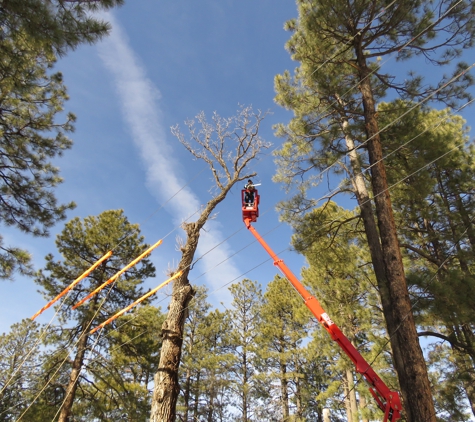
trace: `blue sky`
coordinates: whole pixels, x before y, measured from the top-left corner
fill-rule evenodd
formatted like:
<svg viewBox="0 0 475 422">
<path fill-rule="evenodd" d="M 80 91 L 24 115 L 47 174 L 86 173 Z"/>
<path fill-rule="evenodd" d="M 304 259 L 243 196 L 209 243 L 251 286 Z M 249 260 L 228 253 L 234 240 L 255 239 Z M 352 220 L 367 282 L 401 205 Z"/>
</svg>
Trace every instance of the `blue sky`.
<svg viewBox="0 0 475 422">
<path fill-rule="evenodd" d="M 107 209 L 123 209 L 131 222 L 140 224 L 147 242 L 151 244 L 164 237 L 210 198 L 211 175 L 203 163 L 195 161 L 170 132 L 170 127 L 179 124 L 185 132 L 184 122 L 202 110 L 210 117 L 214 111 L 225 117 L 235 115 L 240 103 L 273 113 L 262 123 L 261 135 L 278 147 L 281 141 L 273 136 L 272 124 L 289 121 L 292 115 L 274 104 L 273 77 L 287 69 L 292 71 L 296 66 L 283 47 L 290 35 L 283 30 L 284 21 L 297 16 L 295 2 L 281 0 L 201 1 L 141 0 L 127 3 L 104 18 L 113 23 L 112 36 L 93 46 L 83 46 L 58 62 L 57 69 L 63 73 L 70 97 L 65 109 L 78 115 L 73 148 L 56 162 L 65 180 L 56 192 L 61 202 L 75 201 L 78 208 L 68 213 L 68 220 L 76 216 L 96 215 Z M 210 300 L 215 306 L 230 299 L 226 284 L 240 280 L 242 274 L 265 285 L 277 272 L 266 254 L 244 227 L 241 218 L 239 185 L 217 209 L 217 217 L 202 235 L 197 257 L 225 239 L 230 238 L 197 264 L 190 275 L 190 282 L 207 285 L 211 293 Z M 263 235 L 273 229 L 265 238 L 277 253 L 289 247 L 291 229 L 278 221 L 275 204 L 284 198 L 283 190 L 271 181 L 275 169 L 270 152 L 252 167 L 258 174 L 254 181 L 261 184 L 261 217 L 255 226 Z M 16 277 L 16 282 L 0 282 L 1 332 L 7 331 L 10 325 L 34 314 L 45 303 L 32 279 Z M 56 252 L 54 237 L 64 227 L 61 222 L 53 230 L 50 239 L 36 239 L 19 234 L 16 230 L 2 229 L 6 243 L 24 247 L 32 253 L 36 268 L 44 267 L 44 255 Z M 184 234 L 176 229 L 150 257 L 157 267 L 157 277 L 146 281 L 146 288 L 152 288 L 164 281 L 167 268 L 176 265 L 181 256 L 175 249 L 175 234 Z M 304 261 L 294 253 L 288 251 L 280 255 L 298 276 Z M 161 205 L 187 183 L 186 187 L 161 210 Z M 50 309 L 38 321 L 47 322 L 53 316 Z M 164 309 L 167 289 L 157 296 Z M 215 265 L 233 254 L 223 265 Z"/>
<path fill-rule="evenodd" d="M 140 224 L 147 242 L 151 244 L 166 235 L 210 198 L 211 175 L 203 163 L 195 161 L 170 132 L 170 127 L 179 123 L 185 133 L 184 121 L 203 111 L 210 117 L 214 110 L 224 117 L 233 116 L 241 104 L 273 113 L 263 121 L 261 135 L 277 147 L 279 142 L 273 137 L 272 124 L 290 119 L 290 114 L 273 103 L 273 77 L 284 70 L 296 67 L 283 47 L 289 35 L 283 29 L 284 22 L 297 14 L 293 2 L 251 1 L 154 2 L 149 0 L 128 3 L 103 17 L 113 23 L 111 36 L 93 46 L 83 46 L 58 62 L 57 69 L 62 72 L 70 97 L 65 109 L 76 114 L 77 121 L 73 148 L 56 161 L 65 180 L 56 193 L 63 203 L 74 199 L 78 208 L 68 213 L 68 220 L 76 216 L 96 215 L 105 210 L 122 208 L 131 222 Z M 233 234 L 231 238 L 201 260 L 190 275 L 190 280 L 209 287 L 212 304 L 229 303 L 230 297 L 225 284 L 242 279 L 241 275 L 269 258 L 245 228 L 241 218 L 239 185 L 217 209 L 217 217 L 201 238 L 197 257 Z M 15 282 L 0 282 L 0 302 L 2 307 L 1 332 L 6 331 L 11 324 L 35 313 L 45 303 L 32 279 L 17 277 Z M 262 183 L 262 217 L 256 226 L 263 233 L 279 225 L 275 205 L 283 196 L 283 191 L 270 181 L 275 167 L 270 152 L 252 167 L 259 175 L 253 180 Z M 64 227 L 62 222 L 54 227 L 49 239 L 35 239 L 11 230 L 5 230 L 5 242 L 24 247 L 32 253 L 36 268 L 44 267 L 46 253 L 56 253 L 54 237 Z M 175 235 L 184 233 L 177 229 L 150 257 L 157 267 L 157 277 L 146 281 L 146 287 L 152 288 L 164 281 L 167 268 L 177 264 L 181 256 L 175 249 Z M 291 232 L 284 224 L 265 237 L 277 252 L 288 247 Z M 266 284 L 277 272 L 269 261 L 245 276 Z M 292 253 L 285 253 L 281 256 L 289 263 L 296 262 L 294 270 L 297 274 L 304 260 Z M 189 181 L 188 186 L 159 211 L 160 206 Z M 54 313 L 51 309 L 39 318 L 40 322 L 48 322 Z M 246 249 L 220 265 L 215 265 L 250 244 Z M 171 288 L 157 296 L 162 301 Z"/>
</svg>

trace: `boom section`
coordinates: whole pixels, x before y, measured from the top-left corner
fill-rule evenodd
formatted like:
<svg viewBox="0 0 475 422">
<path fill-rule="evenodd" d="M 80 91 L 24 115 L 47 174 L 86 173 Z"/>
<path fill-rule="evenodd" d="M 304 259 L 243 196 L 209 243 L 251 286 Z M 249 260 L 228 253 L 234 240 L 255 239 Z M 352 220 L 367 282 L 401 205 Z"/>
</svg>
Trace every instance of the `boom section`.
<svg viewBox="0 0 475 422">
<path fill-rule="evenodd" d="M 244 222 L 247 227 L 272 258 L 274 261 L 274 265 L 278 267 L 304 300 L 305 304 L 312 313 L 349 358 L 354 364 L 357 372 L 362 375 L 369 385 L 369 390 L 380 408 L 384 413 L 384 417 L 383 422 L 389 421 L 394 422 L 399 420 L 402 407 L 398 391 L 390 390 L 369 364 L 352 344 L 335 323 L 331 319 L 322 307 L 318 300 L 307 291 L 302 284 L 286 265 L 283 260 L 278 257 L 251 224 L 251 218 L 244 218 Z"/>
</svg>

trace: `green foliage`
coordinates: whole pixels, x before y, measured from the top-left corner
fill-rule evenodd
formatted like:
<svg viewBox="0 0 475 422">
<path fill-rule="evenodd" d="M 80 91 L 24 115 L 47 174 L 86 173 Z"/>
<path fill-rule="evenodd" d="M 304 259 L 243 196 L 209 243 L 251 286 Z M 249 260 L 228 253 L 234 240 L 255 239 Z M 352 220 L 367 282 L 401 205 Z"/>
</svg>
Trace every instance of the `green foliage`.
<svg viewBox="0 0 475 422">
<path fill-rule="evenodd" d="M 395 376 L 389 369 L 391 364 L 380 301 L 370 261 L 370 256 L 360 232 L 358 215 L 354 212 L 345 210 L 331 201 L 313 211 L 295 225 L 294 245 L 306 258 L 309 266 L 302 270 L 303 282 L 310 288 L 325 310 L 346 336 L 391 388 L 395 388 Z M 352 379 L 342 382 L 341 374 L 354 373 L 354 365 L 322 328 L 313 333 L 314 338 L 308 347 L 317 356 L 326 357 L 327 361 L 321 376 L 327 385 L 318 395 L 316 399 L 338 411 L 350 393 L 349 389 L 342 391 L 342 386 L 354 384 Z M 365 411 L 367 417 L 378 417 L 378 411 L 364 384 L 357 386 L 358 395 L 367 399 L 370 404 Z M 315 227 L 321 227 L 321 231 L 315 231 Z M 332 361 L 327 359 L 333 355 Z"/>
<path fill-rule="evenodd" d="M 384 0 L 360 0 L 349 3 L 324 0 L 297 0 L 299 17 L 286 23 L 286 28 L 292 35 L 286 46 L 292 58 L 300 63 L 293 75 L 288 71 L 275 77 L 276 103 L 295 113 L 288 125 L 276 124 L 276 135 L 285 139 L 282 148 L 276 152 L 277 171 L 274 180 L 297 190 L 293 199 L 280 204 L 284 219 L 291 219 L 295 212 L 306 211 L 317 205 L 316 201 L 307 195 L 307 191 L 321 182 L 324 176 L 319 172 L 331 165 L 330 173 L 352 172 L 343 157 L 352 147 L 347 144 L 345 137 L 350 137 L 357 146 L 365 141 L 366 136 L 362 98 L 358 85 L 361 78 L 369 79 L 373 98 L 378 101 L 391 91 L 406 100 L 429 98 L 453 105 L 457 100 L 470 98 L 467 88 L 474 82 L 468 71 L 451 84 L 445 84 L 454 75 L 445 75 L 433 85 L 414 72 L 403 75 L 391 73 L 387 66 L 381 66 L 381 59 L 406 60 L 412 57 L 421 56 L 431 63 L 439 66 L 453 64 L 464 48 L 472 47 L 475 35 L 475 26 L 471 17 L 473 6 L 468 0 L 457 3 L 456 8 L 450 1 L 445 0 L 436 6 L 432 1 L 406 0 L 389 4 Z M 363 163 L 367 160 L 365 151 L 361 148 L 358 152 Z M 453 66 L 454 74 L 458 74 L 465 65 Z M 341 183 L 341 191 L 347 190 L 349 184 Z M 363 74 L 362 67 L 368 67 L 369 76 Z"/>
<path fill-rule="evenodd" d="M 123 4 L 123 0 L 54 0 L 50 1 L 36 0 L 24 0 L 20 2 L 13 0 L 3 0 L 0 5 L 0 25 L 2 33 L 2 40 L 9 37 L 13 37 L 22 32 L 27 37 L 35 40 L 44 48 L 50 50 L 56 54 L 63 54 L 69 49 L 73 49 L 83 43 L 93 43 L 107 34 L 110 29 L 110 25 L 94 16 L 91 12 L 108 9 Z"/>
<path fill-rule="evenodd" d="M 231 322 L 230 343 L 230 347 L 234 355 L 234 362 L 230 369 L 230 375 L 233 388 L 235 394 L 238 398 L 233 404 L 238 408 L 241 415 L 241 421 L 246 422 L 253 419 L 254 404 L 256 399 L 257 387 L 256 357 L 258 349 L 256 342 L 261 317 L 260 312 L 262 297 L 261 287 L 255 282 L 245 278 L 241 283 L 231 285 L 229 289 L 233 297 L 232 306 L 230 313 Z"/>
<path fill-rule="evenodd" d="M 432 370 L 431 373 L 432 382 L 436 383 L 440 386 L 436 391 L 435 399 L 438 412 L 438 420 L 447 422 L 455 420 L 460 421 L 470 421 L 472 419 L 465 406 L 460 404 L 464 403 L 467 386 L 473 389 L 473 365 L 469 363 L 468 370 L 472 373 L 467 377 L 467 365 L 461 365 L 461 360 L 465 358 L 456 351 L 451 350 L 445 345 L 438 342 L 431 345 L 429 355 L 429 362 Z"/>
<path fill-rule="evenodd" d="M 123 274 L 113 287 L 105 288 L 89 302 L 73 311 L 71 307 L 90 292 L 101 285 L 121 269 L 146 250 L 150 246 L 143 243 L 144 238 L 140 234 L 138 225 L 131 224 L 121 210 L 109 210 L 102 213 L 98 216 L 87 217 L 83 220 L 77 217 L 66 224 L 62 232 L 57 236 L 56 245 L 63 259 L 56 261 L 54 255 L 50 254 L 46 256 L 46 265 L 44 270 L 40 270 L 35 281 L 44 289 L 43 293 L 48 300 L 52 299 L 67 287 L 75 278 L 86 270 L 109 251 L 113 249 L 113 255 L 89 275 L 87 279 L 78 284 L 65 301 L 60 313 L 60 317 L 63 322 L 74 318 L 80 324 L 91 319 L 95 315 L 92 327 L 106 319 L 111 315 L 129 304 L 143 294 L 140 284 L 147 278 L 156 276 L 153 264 L 146 258 L 141 261 Z M 107 306 L 101 308 L 100 303 L 107 298 Z"/>
<path fill-rule="evenodd" d="M 228 404 L 230 397 L 230 382 L 228 371 L 233 361 L 233 357 L 229 349 L 229 340 L 230 324 L 229 315 L 216 310 L 210 310 L 211 306 L 207 301 L 207 289 L 201 286 L 195 287 L 196 292 L 188 310 L 188 315 L 185 325 L 185 333 L 180 370 L 180 379 L 181 391 L 176 412 L 183 421 L 202 419 L 207 420 L 227 420 L 229 416 Z"/>
<path fill-rule="evenodd" d="M 475 332 L 475 305 L 474 301 L 475 285 L 473 253 L 475 242 L 472 222 L 475 217 L 475 204 L 473 198 L 473 186 L 475 178 L 475 164 L 473 160 L 473 145 L 468 144 L 467 128 L 463 119 L 448 110 L 414 110 L 404 115 L 412 107 L 412 103 L 396 102 L 379 105 L 380 119 L 384 122 L 400 117 L 400 121 L 383 134 L 384 146 L 387 153 L 388 177 L 392 184 L 393 202 L 401 244 L 406 253 L 408 280 L 411 286 L 418 325 L 425 335 L 445 339 L 452 347 L 452 351 L 443 347 L 435 347 L 431 356 L 432 376 L 434 380 L 436 405 L 445 411 L 444 418 L 462 420 L 465 416 L 460 414 L 453 402 L 459 402 L 464 393 L 473 404 L 475 396 L 472 386 L 474 379 L 474 353 L 472 348 Z M 448 376 L 444 368 L 455 368 L 456 374 L 464 374 L 464 377 Z"/>
<path fill-rule="evenodd" d="M 118 280 L 76 310 L 70 307 L 103 283 L 147 249 L 148 245 L 144 244 L 138 225 L 131 224 L 121 210 L 111 210 L 84 219 L 76 218 L 67 223 L 64 229 L 57 237 L 56 244 L 63 260 L 56 260 L 52 254 L 47 256 L 45 269 L 38 272 L 36 281 L 42 288 L 46 299 L 52 299 L 107 252 L 113 249 L 113 255 L 73 289 L 67 297 L 56 305 L 61 326 L 55 327 L 55 333 L 49 337 L 49 342 L 57 351 L 50 356 L 49 363 L 50 367 L 48 380 L 54 384 L 61 382 L 55 378 L 53 369 L 59 368 L 63 363 L 65 350 L 68 357 L 71 353 L 69 371 L 82 369 L 82 376 L 77 382 L 81 386 L 76 393 L 74 414 L 91 414 L 104 420 L 116 419 L 115 409 L 120 409 L 120 416 L 127 408 L 131 415 L 143 414 L 148 405 L 148 384 L 158 363 L 157 352 L 160 344 L 149 329 L 158 330 L 163 320 L 163 315 L 155 308 L 148 307 L 106 326 L 98 336 L 94 349 L 97 357 L 86 364 L 84 360 L 91 329 L 144 294 L 141 285 L 144 279 L 155 276 L 154 265 L 146 258 L 124 273 Z M 72 384 L 70 380 L 63 384 L 65 389 Z M 96 402 L 91 397 L 102 398 Z M 91 402 L 98 404 L 92 407 Z"/>
<path fill-rule="evenodd" d="M 474 306 L 471 293 L 474 288 L 472 251 L 475 244 L 471 222 L 475 215 L 475 204 L 473 200 L 473 182 L 475 178 L 475 164 L 473 160 L 473 145 L 468 145 L 467 129 L 462 118 L 446 110 L 413 110 L 383 135 L 385 148 L 388 152 L 388 179 L 393 185 L 393 201 L 401 242 L 409 258 L 409 280 L 419 289 L 430 293 L 426 301 L 423 296 L 418 300 L 417 307 L 431 306 L 438 318 L 451 320 L 455 313 L 461 324 L 475 321 Z M 397 102 L 380 105 L 381 119 L 391 120 L 407 111 L 412 104 Z M 445 282 L 438 284 L 435 279 Z"/>
<path fill-rule="evenodd" d="M 17 39 L 5 39 L 0 42 L 0 51 L 3 58 L 0 62 L 0 106 L 2 111 L 0 117 L 0 157 L 2 164 L 0 175 L 0 195 L 2 199 L 0 207 L 0 219 L 4 225 L 18 227 L 21 231 L 37 236 L 47 236 L 49 228 L 56 222 L 65 218 L 65 210 L 75 207 L 73 203 L 62 205 L 58 205 L 52 189 L 62 181 L 58 174 L 59 170 L 51 164 L 51 160 L 71 147 L 72 142 L 64 135 L 73 130 L 74 115 L 68 114 L 64 123 L 56 123 L 55 116 L 63 110 L 63 105 L 68 96 L 60 74 L 51 74 L 51 69 L 55 61 L 54 56 L 31 45 L 19 34 Z M 17 265 L 22 273 L 31 273 L 28 253 L 14 248 L 2 247 L 3 252 L 0 258 L 1 275 L 5 278 L 10 278 Z"/>
<path fill-rule="evenodd" d="M 52 419 L 56 410 L 54 403 L 54 387 L 47 388 L 42 392 L 44 384 L 44 364 L 47 355 L 43 352 L 44 339 L 48 334 L 46 328 L 26 318 L 19 323 L 12 325 L 9 333 L 0 335 L 0 354 L 1 358 L 0 369 L 0 421 L 16 421 L 22 416 L 23 420 L 30 422 Z M 37 395 L 39 399 L 30 406 Z"/>
<path fill-rule="evenodd" d="M 321 232 L 328 233 L 335 227 L 352 226 L 340 218 L 321 218 L 312 212 L 319 204 L 319 200 L 312 197 L 312 189 L 327 177 L 331 198 L 339 192 L 357 193 L 360 206 L 372 197 L 367 186 L 378 186 L 378 193 L 386 183 L 385 176 L 375 165 L 380 159 L 374 146 L 379 146 L 378 130 L 394 207 L 397 211 L 396 222 L 405 251 L 419 323 L 443 336 L 455 336 L 465 347 L 473 336 L 471 293 L 473 289 L 472 274 L 472 210 L 473 173 L 469 154 L 450 151 L 465 142 L 462 120 L 446 111 L 420 110 L 403 115 L 418 100 L 441 101 L 451 106 L 470 97 L 467 89 L 473 82 L 472 76 L 461 72 L 467 65 L 454 63 L 464 48 L 471 47 L 474 39 L 473 4 L 467 1 L 456 3 L 406 0 L 395 3 L 377 0 L 333 3 L 327 0 L 298 0 L 299 17 L 286 25 L 293 34 L 286 47 L 299 65 L 292 76 L 289 71 L 275 78 L 276 102 L 295 113 L 289 124 L 276 126 L 276 134 L 284 139 L 283 147 L 276 153 L 278 169 L 275 180 L 295 189 L 296 195 L 279 205 L 283 218 L 307 235 L 297 240 L 296 247 L 303 251 L 318 239 L 325 243 Z M 323 245 L 316 259 L 330 259 L 332 273 L 325 274 L 324 266 L 310 277 L 328 281 L 319 285 L 323 298 L 335 298 L 335 302 L 326 304 L 330 309 L 338 303 L 351 303 L 357 298 L 343 288 L 350 272 L 360 284 L 364 275 L 359 267 L 343 271 Z M 380 65 L 382 59 L 391 59 L 393 54 L 399 61 L 419 57 L 435 65 L 450 65 L 452 73 L 443 76 L 433 84 L 414 72 L 402 76 Z M 368 229 L 372 216 L 367 206 L 362 212 L 374 259 L 378 250 L 398 251 L 395 241 L 390 247 Z M 335 320 L 351 329 L 352 317 L 359 326 L 364 320 L 342 305 L 335 309 Z M 404 357 L 405 362 L 396 361 L 406 400 L 412 413 L 417 414 L 418 404 L 411 402 L 412 393 L 404 383 L 404 371 L 412 362 Z M 377 206 L 380 232 L 390 233 L 388 202 L 380 198 Z M 403 310 L 382 291 L 386 319 L 393 332 L 396 328 L 391 316 Z M 401 345 L 396 337 L 391 337 L 393 346 L 401 350 L 419 350 L 416 341 Z M 402 99 L 389 104 L 379 104 L 377 113 L 372 104 L 390 93 Z M 333 243 L 333 236 L 329 234 L 330 248 L 342 256 L 355 252 Z M 396 275 L 402 275 L 403 268 L 400 264 L 397 271 L 389 271 L 389 266 L 383 263 L 386 276 L 397 282 Z M 378 265 L 378 285 L 383 289 L 385 285 L 384 275 Z M 442 168 L 430 162 L 446 153 L 440 161 Z M 419 388 L 428 397 L 428 382 Z M 431 171 L 414 173 L 426 164 Z M 447 83 L 453 75 L 461 73 L 454 83 Z M 329 296 L 330 285 L 337 289 Z M 307 222 L 303 216 L 307 213 L 311 214 Z M 361 330 L 369 333 L 370 325 Z M 417 364 L 424 367 L 420 357 Z"/>
<path fill-rule="evenodd" d="M 98 351 L 97 356 L 88 366 L 88 382 L 84 385 L 79 412 L 77 408 L 74 413 L 80 413 L 85 420 L 112 421 L 110 420 L 142 422 L 148 421 L 151 403 L 151 395 L 150 384 L 158 367 L 161 338 L 155 334 L 160 331 L 165 316 L 158 308 L 148 305 L 139 308 L 132 313 L 121 318 L 119 327 L 109 334 L 109 348 Z"/>
<path fill-rule="evenodd" d="M 257 366 L 260 380 L 258 389 L 260 398 L 275 404 L 274 414 L 287 421 L 290 416 L 290 408 L 298 401 L 302 400 L 298 385 L 303 376 L 300 363 L 302 359 L 302 342 L 308 337 L 308 328 L 309 312 L 298 295 L 287 280 L 277 275 L 267 286 L 260 312 L 261 319 L 256 340 L 257 350 Z M 271 410 L 268 404 L 266 408 L 267 412 Z"/>
<path fill-rule="evenodd" d="M 74 207 L 74 203 L 58 204 L 53 189 L 62 181 L 58 168 L 52 165 L 52 160 L 60 156 L 73 144 L 66 135 L 73 130 L 74 115 L 68 113 L 60 123 L 56 117 L 64 111 L 64 103 L 68 98 L 61 74 L 51 72 L 57 56 L 84 43 L 91 43 L 106 35 L 110 28 L 107 23 L 94 17 L 91 12 L 112 7 L 121 4 L 121 0 L 82 1 L 78 0 L 27 0 L 23 1 L 3 0 L 0 4 L 0 115 L 0 221 L 7 226 L 12 226 L 35 236 L 47 236 L 49 228 L 66 217 L 66 211 Z M 16 270 L 25 275 L 33 275 L 29 252 L 3 244 L 0 236 L 0 278 L 11 278 Z"/>
</svg>

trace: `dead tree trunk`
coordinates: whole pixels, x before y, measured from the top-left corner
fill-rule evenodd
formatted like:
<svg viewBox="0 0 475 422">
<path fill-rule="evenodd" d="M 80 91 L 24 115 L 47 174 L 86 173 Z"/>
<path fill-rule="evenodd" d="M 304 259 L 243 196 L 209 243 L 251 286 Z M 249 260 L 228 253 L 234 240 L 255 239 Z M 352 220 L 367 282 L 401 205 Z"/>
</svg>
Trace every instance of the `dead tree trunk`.
<svg viewBox="0 0 475 422">
<path fill-rule="evenodd" d="M 214 209 L 225 197 L 229 189 L 227 189 L 207 204 L 198 221 L 194 223 L 184 224 L 184 229 L 187 235 L 186 244 L 183 249 L 183 256 L 176 271 L 183 271 L 182 275 L 175 281 L 167 317 L 162 326 L 162 334 L 163 340 L 160 357 L 159 367 L 154 379 L 155 383 L 152 404 L 151 421 L 174 421 L 176 405 L 180 389 L 178 381 L 178 371 L 180 362 L 186 313 L 189 303 L 193 297 L 194 291 L 188 280 L 188 276 L 198 244 L 200 232 Z"/>
<path fill-rule="evenodd" d="M 204 114 L 200 113 L 197 117 L 202 129 L 197 131 L 193 122 L 187 122 L 193 145 L 185 139 L 176 126 L 172 131 L 189 152 L 197 158 L 205 161 L 210 168 L 219 193 L 210 200 L 196 222 L 183 225 L 187 236 L 186 243 L 182 250 L 182 257 L 177 270 L 184 272 L 174 283 L 167 319 L 162 326 L 163 341 L 161 350 L 159 367 L 154 379 L 155 385 L 152 399 L 151 422 L 171 422 L 175 420 L 177 399 L 180 390 L 178 375 L 186 314 L 186 310 L 193 297 L 194 291 L 188 280 L 188 276 L 198 244 L 200 232 L 219 203 L 223 201 L 233 186 L 237 183 L 255 175 L 255 173 L 243 174 L 246 168 L 262 149 L 270 147 L 258 135 L 260 123 L 264 117 L 260 112 L 254 113 L 250 107 L 243 107 L 234 118 L 224 119 L 214 113 L 212 125 L 206 122 Z"/>
</svg>

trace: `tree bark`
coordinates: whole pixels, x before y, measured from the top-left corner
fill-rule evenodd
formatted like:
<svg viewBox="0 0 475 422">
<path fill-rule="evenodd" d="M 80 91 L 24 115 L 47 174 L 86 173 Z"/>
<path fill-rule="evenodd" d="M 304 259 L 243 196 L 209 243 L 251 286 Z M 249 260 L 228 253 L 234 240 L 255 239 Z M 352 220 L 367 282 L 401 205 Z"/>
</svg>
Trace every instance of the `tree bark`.
<svg viewBox="0 0 475 422">
<path fill-rule="evenodd" d="M 288 385 L 288 381 L 286 376 L 287 372 L 287 367 L 285 362 L 281 361 L 280 365 L 281 379 L 281 401 L 283 417 L 283 421 L 286 422 L 289 420 L 289 400 Z"/>
<path fill-rule="evenodd" d="M 350 422 L 358 422 L 358 411 L 357 406 L 356 391 L 355 389 L 353 371 L 348 369 L 346 372 L 346 377 L 348 382 L 349 392 L 349 401 L 351 413 L 351 417 Z"/>
<path fill-rule="evenodd" d="M 473 228 L 473 223 L 464 205 L 460 194 L 457 192 L 456 198 L 456 202 L 457 210 L 463 222 L 464 227 L 467 232 L 471 247 L 475 249 L 475 232 Z"/>
<path fill-rule="evenodd" d="M 184 228 L 187 234 L 187 241 L 182 250 L 183 253 L 177 271 L 183 271 L 182 275 L 176 279 L 173 285 L 172 295 L 169 306 L 169 311 L 166 319 L 162 326 L 162 335 L 163 339 L 158 370 L 154 378 L 155 385 L 153 393 L 150 422 L 174 422 L 176 417 L 176 405 L 180 389 L 178 379 L 178 372 L 180 363 L 183 340 L 184 326 L 186 318 L 186 310 L 190 301 L 193 297 L 194 291 L 188 280 L 188 276 L 198 244 L 200 232 L 214 209 L 226 196 L 233 184 L 224 189 L 214 198 L 209 202 L 196 222 L 184 224 Z"/>
<path fill-rule="evenodd" d="M 195 132 L 194 121 L 187 122 L 191 137 L 191 144 L 176 127 L 172 128 L 172 132 L 189 152 L 196 158 L 205 161 L 212 172 L 218 193 L 209 201 L 196 222 L 184 224 L 184 228 L 187 234 L 187 241 L 182 250 L 182 257 L 177 269 L 183 273 L 174 281 L 168 316 L 162 327 L 163 340 L 158 371 L 154 378 L 155 384 L 153 395 L 150 422 L 171 422 L 175 420 L 177 399 L 180 389 L 178 382 L 178 371 L 180 362 L 186 310 L 194 292 L 188 280 L 188 276 L 198 244 L 201 230 L 218 204 L 224 200 L 229 192 L 236 183 L 254 177 L 256 173 L 243 174 L 247 165 L 258 156 L 261 150 L 270 146 L 259 135 L 259 126 L 265 115 L 253 112 L 251 107 L 242 107 L 236 116 L 229 119 L 220 118 L 215 112 L 212 124 L 207 123 L 203 111 L 196 116 L 203 129 Z M 231 142 L 233 147 L 226 147 Z"/>
<path fill-rule="evenodd" d="M 243 354 L 243 385 L 242 406 L 242 420 L 243 422 L 247 422 L 248 420 L 248 416 L 247 412 L 248 402 L 247 397 L 248 399 L 248 391 L 247 387 L 248 387 L 247 365 L 247 354 L 245 349 L 244 347 Z"/>
<path fill-rule="evenodd" d="M 190 397 L 191 383 L 191 370 L 187 369 L 185 384 L 184 397 L 184 420 L 188 422 L 189 404 Z"/>
<path fill-rule="evenodd" d="M 157 373 L 154 378 L 155 386 L 153 396 L 151 416 L 151 421 L 157 422 L 162 421 L 167 421 L 171 422 L 175 420 L 176 412 L 176 404 L 178 396 L 180 390 L 178 380 L 178 370 L 180 362 L 185 315 L 184 309 L 186 309 L 193 296 L 193 290 L 187 279 L 181 280 L 185 277 L 180 277 L 179 282 L 174 284 L 173 289 L 172 299 L 170 303 L 168 316 L 162 327 L 163 342 L 161 352 L 161 356 Z"/>
<path fill-rule="evenodd" d="M 436 422 L 435 412 L 426 365 L 417 335 L 409 297 L 390 198 L 379 133 L 379 129 L 376 117 L 376 109 L 370 79 L 371 71 L 367 64 L 357 36 L 355 40 L 355 49 L 360 81 L 359 88 L 362 94 L 366 132 L 368 141 L 367 146 L 371 168 L 371 179 L 386 276 L 388 287 L 392 316 L 387 322 L 388 330 L 395 359 L 395 364 L 404 402 L 407 420 L 411 422 Z"/>
<path fill-rule="evenodd" d="M 69 422 L 77 388 L 78 386 L 78 381 L 82 367 L 89 337 L 87 331 L 90 325 L 82 326 L 82 332 L 78 342 L 76 355 L 72 367 L 66 392 L 66 396 L 63 403 L 59 417 L 58 422 Z"/>
<path fill-rule="evenodd" d="M 345 407 L 347 419 L 347 422 L 353 422 L 351 410 L 351 408 L 349 396 L 349 389 L 348 382 L 349 381 L 345 380 L 343 381 L 344 399 Z"/>
<path fill-rule="evenodd" d="M 360 395 L 359 406 L 360 410 L 362 411 L 367 408 L 367 403 L 366 398 L 362 395 Z M 369 422 L 369 421 L 366 417 L 362 417 L 362 418 L 361 422 Z"/>
<path fill-rule="evenodd" d="M 296 356 L 295 363 L 295 374 L 296 372 L 295 381 L 295 396 L 296 408 L 295 417 L 296 421 L 301 421 L 303 418 L 303 414 L 302 395 L 300 383 L 300 373 L 301 368 L 297 358 Z"/>
<path fill-rule="evenodd" d="M 353 139 L 348 133 L 348 122 L 346 118 L 343 118 L 342 127 L 345 134 L 345 140 L 347 147 L 353 174 L 351 178 L 360 210 L 373 267 L 378 287 L 383 313 L 386 323 L 388 334 L 392 332 L 390 327 L 397 327 L 393 317 L 389 287 L 379 232 L 376 223 L 371 199 L 361 169 L 360 160 Z M 399 363 L 399 365 L 403 365 L 403 359 L 400 352 L 399 347 L 393 347 L 393 343 L 390 342 L 394 361 Z"/>
</svg>

